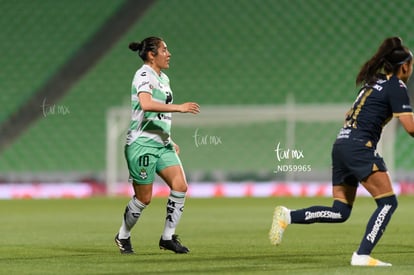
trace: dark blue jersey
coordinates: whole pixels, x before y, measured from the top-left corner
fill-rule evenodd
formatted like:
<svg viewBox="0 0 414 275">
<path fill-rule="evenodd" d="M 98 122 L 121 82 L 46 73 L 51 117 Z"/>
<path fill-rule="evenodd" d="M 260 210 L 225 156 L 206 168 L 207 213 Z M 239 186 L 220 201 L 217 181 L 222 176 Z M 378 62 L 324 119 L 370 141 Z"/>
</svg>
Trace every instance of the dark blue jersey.
<svg viewBox="0 0 414 275">
<path fill-rule="evenodd" d="M 393 117 L 397 117 L 402 114 L 412 113 L 412 107 L 411 107 L 406 85 L 395 76 L 388 78 L 385 75 L 380 77 L 374 85 L 367 85 L 362 88 L 351 109 L 347 112 L 345 122 L 337 137 L 336 143 L 352 141 L 367 142 L 367 146 L 375 148 L 381 136 L 382 129 L 389 121 Z"/>
</svg>

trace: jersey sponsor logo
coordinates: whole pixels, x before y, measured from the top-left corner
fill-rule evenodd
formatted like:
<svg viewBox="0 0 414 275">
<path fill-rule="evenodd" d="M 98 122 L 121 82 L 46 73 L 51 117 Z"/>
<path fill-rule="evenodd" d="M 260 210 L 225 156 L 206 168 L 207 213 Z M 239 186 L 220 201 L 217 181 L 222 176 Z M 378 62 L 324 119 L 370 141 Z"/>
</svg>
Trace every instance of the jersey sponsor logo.
<svg viewBox="0 0 414 275">
<path fill-rule="evenodd" d="M 142 76 L 146 76 L 146 72 L 145 71 L 140 74 Z"/>
<path fill-rule="evenodd" d="M 412 107 L 409 105 L 404 105 L 406 104 L 402 105 L 402 108 L 405 109 L 412 110 Z"/>
<path fill-rule="evenodd" d="M 161 120 L 170 120 L 173 118 L 171 117 L 173 116 L 162 113 L 158 113 L 157 116 L 158 119 Z"/>
<path fill-rule="evenodd" d="M 143 81 L 137 88 L 138 92 L 140 89 L 141 88 L 144 86 L 149 84 L 149 81 Z"/>
</svg>

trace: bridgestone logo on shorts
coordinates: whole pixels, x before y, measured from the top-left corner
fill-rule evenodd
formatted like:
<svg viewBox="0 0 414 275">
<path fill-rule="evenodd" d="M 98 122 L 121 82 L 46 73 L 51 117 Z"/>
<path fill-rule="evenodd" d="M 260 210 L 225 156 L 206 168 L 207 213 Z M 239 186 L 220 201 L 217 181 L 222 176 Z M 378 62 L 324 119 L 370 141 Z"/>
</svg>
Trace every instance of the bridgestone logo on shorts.
<svg viewBox="0 0 414 275">
<path fill-rule="evenodd" d="M 389 211 L 392 207 L 392 205 L 387 205 L 389 204 L 385 205 L 381 211 L 378 215 L 371 232 L 367 235 L 366 239 L 369 241 L 373 244 L 374 244 L 376 237 Z"/>
<path fill-rule="evenodd" d="M 341 219 L 342 219 L 342 217 L 341 213 L 337 213 L 329 211 L 323 211 L 311 212 L 307 211 L 306 213 L 305 211 L 305 220 L 315 219 L 320 218 Z"/>
</svg>

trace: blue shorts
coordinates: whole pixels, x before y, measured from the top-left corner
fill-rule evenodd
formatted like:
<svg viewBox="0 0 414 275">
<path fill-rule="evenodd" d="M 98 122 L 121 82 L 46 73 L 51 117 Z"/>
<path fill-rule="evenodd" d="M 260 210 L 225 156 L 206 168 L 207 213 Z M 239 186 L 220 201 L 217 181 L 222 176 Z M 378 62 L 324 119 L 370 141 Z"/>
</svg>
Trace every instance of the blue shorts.
<svg viewBox="0 0 414 275">
<path fill-rule="evenodd" d="M 332 184 L 335 185 L 346 184 L 357 187 L 359 182 L 363 181 L 374 172 L 379 171 L 387 171 L 386 165 L 383 159 L 373 147 L 366 146 L 366 142 L 358 141 L 349 141 L 345 142 L 335 143 L 332 150 Z"/>
</svg>

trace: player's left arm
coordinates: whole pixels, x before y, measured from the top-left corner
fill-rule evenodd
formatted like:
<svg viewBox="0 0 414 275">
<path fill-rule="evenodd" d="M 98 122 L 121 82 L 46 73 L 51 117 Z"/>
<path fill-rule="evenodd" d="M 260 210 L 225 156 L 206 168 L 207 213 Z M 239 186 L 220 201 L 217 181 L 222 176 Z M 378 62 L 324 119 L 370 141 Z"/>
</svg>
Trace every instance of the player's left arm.
<svg viewBox="0 0 414 275">
<path fill-rule="evenodd" d="M 389 93 L 389 97 L 391 108 L 392 108 L 393 116 L 398 118 L 400 122 L 403 126 L 407 133 L 414 137 L 414 116 L 413 111 L 408 94 L 406 86 L 402 81 L 399 81 L 399 86 L 394 89 L 390 95 Z"/>
</svg>

